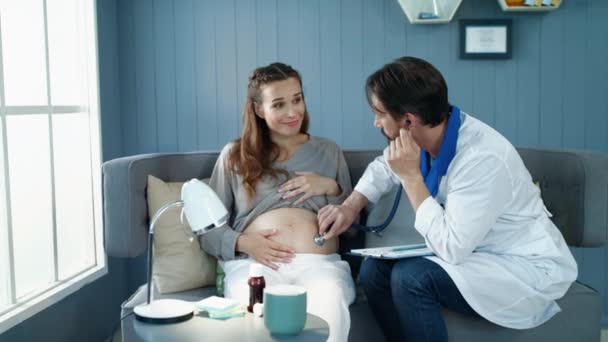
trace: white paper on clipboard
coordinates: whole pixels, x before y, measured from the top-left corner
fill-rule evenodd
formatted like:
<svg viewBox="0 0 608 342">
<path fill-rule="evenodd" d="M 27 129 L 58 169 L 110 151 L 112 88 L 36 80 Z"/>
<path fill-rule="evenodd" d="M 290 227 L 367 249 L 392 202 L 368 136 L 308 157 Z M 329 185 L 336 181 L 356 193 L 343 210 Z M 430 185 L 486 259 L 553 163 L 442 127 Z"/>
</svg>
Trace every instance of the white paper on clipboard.
<svg viewBox="0 0 608 342">
<path fill-rule="evenodd" d="M 369 248 L 359 249 L 352 249 L 349 253 L 353 255 L 366 256 L 383 259 L 396 259 L 413 257 L 435 255 L 425 244 L 409 244 L 407 245 L 402 245 L 386 247 Z"/>
</svg>

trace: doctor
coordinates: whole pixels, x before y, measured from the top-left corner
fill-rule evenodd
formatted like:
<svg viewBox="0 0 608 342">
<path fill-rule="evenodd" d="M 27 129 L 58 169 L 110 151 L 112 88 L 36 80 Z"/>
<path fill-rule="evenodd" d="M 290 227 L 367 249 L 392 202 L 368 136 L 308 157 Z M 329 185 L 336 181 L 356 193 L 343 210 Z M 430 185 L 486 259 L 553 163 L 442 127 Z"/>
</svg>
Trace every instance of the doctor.
<svg viewBox="0 0 608 342">
<path fill-rule="evenodd" d="M 389 341 L 447 341 L 446 327 L 441 311 L 445 308 L 467 315 L 480 316 L 498 325 L 516 329 L 533 328 L 543 323 L 561 310 L 554 300 L 562 297 L 577 276 L 577 266 L 560 232 L 552 222 L 533 180 L 513 145 L 495 130 L 449 103 L 446 83 L 439 71 L 426 61 L 411 57 L 403 57 L 382 67 L 368 78 L 366 84 L 367 97 L 374 113 L 374 126 L 381 129 L 391 142 L 382 155 L 369 165 L 350 196 L 340 205 L 328 205 L 318 212 L 319 232 L 328 238 L 343 233 L 369 201 L 375 202 L 395 186 L 402 185 L 416 214 L 415 227 L 435 256 L 403 259 L 395 261 L 366 258 L 361 266 L 360 280 L 374 314 Z"/>
</svg>

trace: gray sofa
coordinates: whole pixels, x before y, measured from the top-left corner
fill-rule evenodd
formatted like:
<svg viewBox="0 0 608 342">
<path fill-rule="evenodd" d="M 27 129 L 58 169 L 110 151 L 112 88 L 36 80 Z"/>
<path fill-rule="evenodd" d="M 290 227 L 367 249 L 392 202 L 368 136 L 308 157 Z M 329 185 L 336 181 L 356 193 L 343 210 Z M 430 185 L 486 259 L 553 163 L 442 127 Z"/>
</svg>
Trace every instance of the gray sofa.
<svg viewBox="0 0 608 342">
<path fill-rule="evenodd" d="M 524 149 L 520 147 L 519 152 L 535 180 L 539 182 L 546 205 L 554 215 L 553 220 L 561 230 L 569 245 L 580 247 L 595 247 L 603 245 L 608 238 L 608 156 L 585 151 Z M 145 252 L 149 219 L 147 214 L 146 189 L 147 175 L 151 174 L 166 181 L 178 182 L 194 178 L 205 178 L 210 176 L 218 152 L 187 153 L 137 155 L 108 161 L 103 166 L 103 191 L 104 197 L 105 247 L 108 255 L 116 257 L 135 257 Z M 527 330 L 515 330 L 503 328 L 481 319 L 467 318 L 446 310 L 445 314 L 450 341 L 600 341 L 601 298 L 595 290 L 577 281 L 571 287 L 565 296 L 558 301 L 562 311 L 546 323 L 536 328 Z M 341 254 L 350 263 L 355 280 L 361 260 L 343 253 L 353 248 L 418 241 L 422 238 L 413 229 L 413 214 L 407 198 L 402 198 L 401 208 L 382 238 L 359 235 L 353 239 L 342 238 L 341 243 Z M 357 301 L 350 308 L 352 321 L 349 341 L 382 341 L 383 337 L 362 293 L 358 291 Z M 381 151 L 346 151 L 345 155 L 354 184 L 368 165 Z M 382 221 L 391 206 L 393 194 L 387 194 L 361 218 L 371 224 Z M 197 300 L 215 293 L 215 288 L 210 287 L 169 295 L 168 297 Z M 123 315 L 131 311 L 134 306 L 144 301 L 144 285 L 123 305 Z M 123 341 L 132 340 L 132 330 L 123 329 Z"/>
</svg>

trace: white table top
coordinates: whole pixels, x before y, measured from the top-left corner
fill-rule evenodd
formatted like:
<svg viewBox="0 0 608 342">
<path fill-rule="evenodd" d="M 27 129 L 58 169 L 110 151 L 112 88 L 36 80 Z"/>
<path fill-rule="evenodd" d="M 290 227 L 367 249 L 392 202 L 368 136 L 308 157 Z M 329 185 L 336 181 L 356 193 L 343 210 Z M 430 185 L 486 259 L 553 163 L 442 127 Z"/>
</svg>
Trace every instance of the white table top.
<svg viewBox="0 0 608 342">
<path fill-rule="evenodd" d="M 210 319 L 206 312 L 202 312 L 185 322 L 170 324 L 151 324 L 138 321 L 134 315 L 130 315 L 123 320 L 122 325 L 123 342 L 156 341 L 235 341 L 239 342 L 254 341 L 325 341 L 329 334 L 329 326 L 324 320 L 317 316 L 307 313 L 307 321 L 303 331 L 299 334 L 294 336 L 281 336 L 271 335 L 265 327 L 263 317 L 257 317 L 249 313 L 242 317 L 236 317 L 224 320 Z"/>
</svg>

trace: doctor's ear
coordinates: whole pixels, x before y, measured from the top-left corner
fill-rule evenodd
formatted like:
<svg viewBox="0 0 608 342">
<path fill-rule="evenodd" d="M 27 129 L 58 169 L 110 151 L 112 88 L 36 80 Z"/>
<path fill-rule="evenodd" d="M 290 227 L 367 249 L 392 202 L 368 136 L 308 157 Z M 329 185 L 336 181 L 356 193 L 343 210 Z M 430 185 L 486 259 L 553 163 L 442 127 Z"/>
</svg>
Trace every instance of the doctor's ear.
<svg viewBox="0 0 608 342">
<path fill-rule="evenodd" d="M 411 126 L 412 122 L 412 115 L 408 113 L 406 113 L 402 119 L 402 123 L 405 128 L 409 128 Z"/>
</svg>

